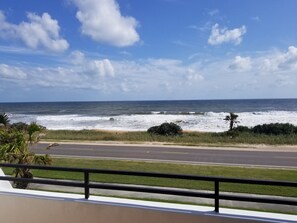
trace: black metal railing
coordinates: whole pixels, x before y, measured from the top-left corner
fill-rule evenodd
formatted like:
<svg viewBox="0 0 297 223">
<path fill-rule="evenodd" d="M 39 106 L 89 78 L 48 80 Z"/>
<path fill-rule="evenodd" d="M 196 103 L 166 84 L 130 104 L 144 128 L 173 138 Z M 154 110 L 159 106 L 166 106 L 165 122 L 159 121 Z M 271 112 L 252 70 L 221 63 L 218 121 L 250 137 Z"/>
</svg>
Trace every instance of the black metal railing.
<svg viewBox="0 0 297 223">
<path fill-rule="evenodd" d="M 253 197 L 248 195 L 230 194 L 220 194 L 220 183 L 248 184 L 285 187 L 293 187 L 297 188 L 297 182 L 279 181 L 261 180 L 215 177 L 200 176 L 192 175 L 174 174 L 158 173 L 144 172 L 128 171 L 112 170 L 98 169 L 76 168 L 65 167 L 47 166 L 25 165 L 16 164 L 0 163 L 0 167 L 21 168 L 26 168 L 42 170 L 73 172 L 82 173 L 84 177 L 84 182 L 72 182 L 63 180 L 18 178 L 7 176 L 0 176 L 0 180 L 19 182 L 35 183 L 40 184 L 54 185 L 84 188 L 84 193 L 85 199 L 88 199 L 90 194 L 90 189 L 94 188 L 99 189 L 117 190 L 138 192 L 153 193 L 182 196 L 214 199 L 215 212 L 219 212 L 220 200 L 226 200 L 250 202 L 254 202 L 297 206 L 297 199 L 273 198 L 269 198 L 262 196 Z M 214 182 L 214 193 L 183 190 L 177 189 L 149 187 L 150 186 L 137 186 L 90 182 L 89 177 L 90 173 L 132 176 L 151 177 L 160 178 L 175 179 L 192 180 Z"/>
</svg>

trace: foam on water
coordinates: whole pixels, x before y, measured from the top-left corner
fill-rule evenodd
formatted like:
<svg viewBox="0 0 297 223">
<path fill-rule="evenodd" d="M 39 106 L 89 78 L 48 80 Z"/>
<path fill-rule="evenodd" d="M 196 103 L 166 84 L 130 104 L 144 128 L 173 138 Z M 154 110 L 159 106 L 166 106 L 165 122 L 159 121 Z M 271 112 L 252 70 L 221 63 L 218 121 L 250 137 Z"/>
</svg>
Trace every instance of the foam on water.
<svg viewBox="0 0 297 223">
<path fill-rule="evenodd" d="M 65 129 L 70 130 L 95 129 L 112 130 L 125 130 L 132 131 L 147 130 L 149 127 L 162 124 L 164 122 L 173 122 L 181 126 L 185 130 L 199 131 L 216 132 L 220 132 L 228 130 L 228 123 L 223 119 L 229 113 L 221 112 L 216 112 L 196 113 L 190 112 L 187 114 L 164 114 L 156 112 L 150 114 L 121 115 L 115 116 L 88 116 L 72 114 L 74 115 L 33 115 L 13 114 L 9 115 L 12 122 L 24 122 L 28 123 L 35 121 L 40 124 L 47 127 L 48 129 L 57 130 Z M 289 123 L 297 125 L 297 111 L 269 111 L 267 112 L 245 112 L 235 113 L 239 115 L 238 121 L 240 121 L 239 125 L 251 127 L 259 124 L 272 123 Z"/>
</svg>

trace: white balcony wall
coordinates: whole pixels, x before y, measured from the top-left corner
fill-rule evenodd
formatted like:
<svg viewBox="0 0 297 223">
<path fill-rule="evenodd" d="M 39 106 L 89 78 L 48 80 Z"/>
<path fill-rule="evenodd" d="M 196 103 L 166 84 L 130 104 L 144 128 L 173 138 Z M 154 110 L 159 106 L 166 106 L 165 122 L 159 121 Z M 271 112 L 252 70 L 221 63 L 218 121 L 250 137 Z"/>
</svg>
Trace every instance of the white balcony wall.
<svg viewBox="0 0 297 223">
<path fill-rule="evenodd" d="M 226 223 L 230 223 L 283 222 L 297 222 L 297 216 L 246 211 L 233 210 L 222 208 L 219 214 L 214 212 L 212 207 L 207 207 L 188 205 L 171 204 L 156 202 L 140 201 L 128 199 L 110 198 L 105 197 L 91 196 L 89 200 L 85 200 L 82 195 L 78 195 L 36 191 L 9 189 L 2 189 L 0 192 L 0 223 L 17 223 L 21 222 L 26 223 L 117 223 Z"/>
</svg>

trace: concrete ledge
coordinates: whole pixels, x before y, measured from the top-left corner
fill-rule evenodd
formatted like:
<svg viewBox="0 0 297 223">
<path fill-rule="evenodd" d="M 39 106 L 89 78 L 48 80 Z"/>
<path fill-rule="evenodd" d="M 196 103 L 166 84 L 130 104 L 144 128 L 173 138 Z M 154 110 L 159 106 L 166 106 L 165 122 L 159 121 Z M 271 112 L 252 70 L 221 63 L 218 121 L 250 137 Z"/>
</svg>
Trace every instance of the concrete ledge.
<svg viewBox="0 0 297 223">
<path fill-rule="evenodd" d="M 4 189 L 12 189 L 13 188 L 11 184 L 9 183 L 11 182 L 5 181 L 0 180 L 0 190 L 1 188 Z M 0 167 L 0 176 L 5 176 L 5 175 L 2 169 Z"/>
<path fill-rule="evenodd" d="M 297 222 L 297 215 L 292 215 L 278 214 L 238 210 L 221 208 L 219 213 L 215 213 L 211 207 L 165 203 L 159 202 L 152 202 L 127 199 L 114 198 L 95 196 L 91 196 L 89 200 L 85 200 L 82 195 L 75 194 L 59 193 L 30 190 L 6 189 L 0 188 L 0 210 L 1 222 L 9 223 L 24 222 L 37 223 L 41 222 L 46 223 L 59 222 L 79 223 L 83 222 L 92 223 L 152 223 L 182 223 L 187 222 L 196 223 L 213 223 L 217 222 L 224 223 L 264 222 L 275 223 L 286 222 L 290 223 Z"/>
</svg>

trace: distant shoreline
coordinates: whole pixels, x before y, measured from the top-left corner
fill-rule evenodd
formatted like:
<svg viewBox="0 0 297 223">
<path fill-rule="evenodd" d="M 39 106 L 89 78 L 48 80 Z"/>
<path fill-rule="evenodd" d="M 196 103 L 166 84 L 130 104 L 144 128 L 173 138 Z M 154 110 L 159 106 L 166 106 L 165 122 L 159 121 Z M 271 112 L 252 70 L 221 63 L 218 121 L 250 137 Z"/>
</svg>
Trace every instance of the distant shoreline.
<svg viewBox="0 0 297 223">
<path fill-rule="evenodd" d="M 20 103 L 0 104 L 0 112 L 4 112 L 8 114 L 12 123 L 19 122 L 29 123 L 34 122 L 53 130 L 62 129 L 74 129 L 78 130 L 87 129 L 99 129 L 117 131 L 144 131 L 153 126 L 159 125 L 165 122 L 172 122 L 181 126 L 181 128 L 187 131 L 212 132 L 223 132 L 228 130 L 228 123 L 223 119 L 231 112 L 236 113 L 238 116 L 239 125 L 250 127 L 266 123 L 290 123 L 297 126 L 297 99 L 247 99 L 241 100 L 236 99 L 232 100 L 190 100 L 184 101 L 180 100 L 172 101 L 141 101 L 119 102 L 89 102 L 45 103 Z"/>
</svg>

